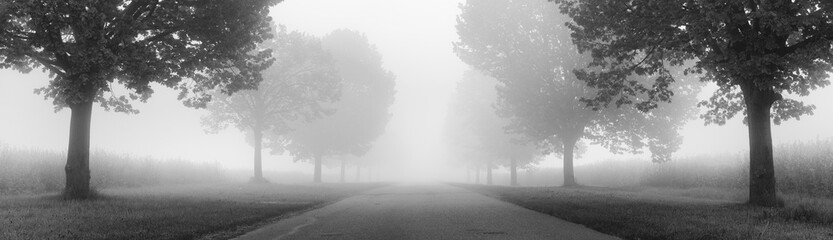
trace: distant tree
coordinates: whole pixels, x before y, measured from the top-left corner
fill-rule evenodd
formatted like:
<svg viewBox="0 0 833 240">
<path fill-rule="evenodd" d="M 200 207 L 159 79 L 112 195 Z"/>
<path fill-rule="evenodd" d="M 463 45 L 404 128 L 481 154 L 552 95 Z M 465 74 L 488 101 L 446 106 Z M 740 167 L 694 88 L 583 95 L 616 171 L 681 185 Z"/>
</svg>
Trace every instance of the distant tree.
<svg viewBox="0 0 833 240">
<path fill-rule="evenodd" d="M 291 130 L 288 125 L 292 122 L 300 120 L 310 121 L 325 116 L 329 112 L 322 105 L 337 100 L 341 90 L 341 80 L 330 54 L 323 49 L 319 39 L 299 32 L 287 32 L 284 26 L 276 28 L 276 38 L 264 46 L 272 49 L 275 54 L 276 63 L 263 72 L 263 80 L 256 89 L 240 91 L 232 95 L 216 94 L 213 101 L 208 106 L 209 114 L 202 118 L 202 123 L 209 132 L 216 132 L 231 125 L 247 133 L 254 148 L 254 174 L 252 182 L 267 182 L 262 176 L 262 149 L 264 135 L 268 140 L 279 144 L 267 144 L 267 146 L 279 146 L 283 136 Z M 269 131 L 273 134 L 262 134 Z"/>
<path fill-rule="evenodd" d="M 355 169 L 355 181 L 357 182 L 360 180 L 361 166 L 364 165 L 365 158 L 364 153 L 361 157 L 351 154 L 342 154 L 344 155 L 331 156 L 337 160 L 340 168 L 340 179 L 339 181 L 343 183 L 347 181 L 347 174 L 346 172 L 349 164 L 356 168 Z"/>
<path fill-rule="evenodd" d="M 652 114 L 646 114 L 631 108 L 587 108 L 586 103 L 579 101 L 583 96 L 591 95 L 596 91 L 580 81 L 571 73 L 572 69 L 581 67 L 591 60 L 589 56 L 579 53 L 570 41 L 569 32 L 565 25 L 569 18 L 559 13 L 558 6 L 545 1 L 529 0 L 485 0 L 481 1 L 469 1 L 461 6 L 462 12 L 458 19 L 457 29 L 461 40 L 453 44 L 455 51 L 462 60 L 477 69 L 499 80 L 497 109 L 500 115 L 511 119 L 509 129 L 526 137 L 528 141 L 536 142 L 563 156 L 564 186 L 576 185 L 573 168 L 574 151 L 579 141 L 584 138 L 601 145 L 616 153 L 627 151 L 638 153 L 647 147 L 652 153 L 654 162 L 667 161 L 682 141 L 677 132 L 693 112 L 694 100 L 699 85 L 678 84 L 673 86 L 680 89 L 684 97 L 673 106 L 666 107 Z M 636 83 L 640 79 L 629 79 Z"/>
<path fill-rule="evenodd" d="M 531 164 L 541 161 L 545 155 L 533 144 L 524 142 L 518 138 L 510 138 L 509 141 L 496 146 L 497 150 L 496 153 L 499 159 L 504 159 L 499 163 L 509 168 L 510 172 L 510 185 L 515 186 L 519 185 L 518 180 L 518 168 L 523 168 L 531 166 Z"/>
<path fill-rule="evenodd" d="M 394 75 L 383 68 L 381 56 L 369 42 L 364 34 L 348 30 L 337 30 L 321 38 L 325 49 L 331 52 L 336 62 L 336 67 L 343 80 L 341 99 L 330 106 L 336 111 L 333 115 L 308 123 L 299 124 L 286 138 L 287 142 L 286 149 L 298 160 L 313 160 L 315 165 L 314 176 L 314 182 L 321 182 L 321 169 L 322 159 L 326 156 L 349 154 L 360 156 L 370 149 L 372 142 L 383 133 L 390 115 L 389 108 L 394 99 L 395 89 Z"/>
<path fill-rule="evenodd" d="M 644 111 L 652 110 L 657 103 L 670 101 L 677 91 L 669 86 L 678 79 L 668 71 L 668 66 L 681 66 L 689 60 L 696 63 L 686 69 L 686 73 L 705 73 L 700 80 L 706 82 L 714 82 L 719 88 L 709 100 L 699 103 L 709 110 L 701 116 L 709 124 L 724 124 L 726 120 L 742 112 L 749 131 L 750 159 L 749 202 L 754 205 L 773 206 L 778 205 L 774 172 L 770 119 L 777 123 L 811 113 L 815 107 L 790 98 L 790 95 L 806 96 L 812 90 L 829 85 L 828 74 L 833 56 L 833 1 L 821 0 L 781 1 L 625 1 L 606 0 L 590 1 L 563 0 L 563 10 L 575 20 L 570 26 L 574 33 L 572 39 L 581 51 L 592 53 L 593 59 L 586 69 L 575 71 L 579 78 L 598 91 L 587 102 L 596 106 L 605 106 L 613 102 L 619 105 L 634 103 Z M 635 84 L 628 80 L 631 75 L 652 76 L 652 82 Z M 648 94 L 648 98 L 633 98 L 638 94 Z"/>
<path fill-rule="evenodd" d="M 458 110 L 464 105 L 456 99 L 452 99 L 446 115 L 443 127 L 443 145 L 451 158 L 454 159 L 453 163 L 463 166 L 467 172 L 467 180 L 471 180 L 471 170 L 475 171 L 474 182 L 480 184 L 480 169 L 485 161 L 484 159 L 489 156 L 483 152 L 476 135 L 471 129 L 469 123 L 470 119 L 468 114 Z"/>
<path fill-rule="evenodd" d="M 173 0 L 169 1 L 137 0 L 133 1 L 105 0 L 84 0 L 62 1 L 40 0 L 3 0 L 0 9 L 0 68 L 12 68 L 25 73 L 39 67 L 50 73 L 51 80 L 48 86 L 37 91 L 53 101 L 57 110 L 67 107 L 71 110 L 70 133 L 67 156 L 65 198 L 82 199 L 90 196 L 89 146 L 92 105 L 97 101 L 104 109 L 130 113 L 138 112 L 130 106 L 130 100 L 147 100 L 153 92 L 150 83 L 156 83 L 181 90 L 179 98 L 189 107 L 202 107 L 210 98 L 209 90 L 217 88 L 228 94 L 244 89 L 256 87 L 261 78 L 259 72 L 270 64 L 268 51 L 258 51 L 256 44 L 269 37 L 269 7 L 278 2 L 274 0 L 244 0 L 234 1 L 216 0 L 194 1 Z M 115 81 L 130 91 L 129 96 L 117 96 L 110 91 Z"/>
<path fill-rule="evenodd" d="M 541 159 L 535 156 L 541 154 L 534 145 L 524 142 L 523 137 L 511 133 L 507 133 L 505 129 L 509 124 L 509 120 L 498 116 L 494 107 L 497 100 L 496 86 L 498 82 L 494 79 L 483 75 L 473 70 L 465 71 L 462 79 L 457 85 L 456 92 L 453 96 L 447 117 L 446 137 L 456 138 L 452 147 L 457 154 L 466 161 L 478 167 L 485 166 L 486 170 L 486 184 L 492 184 L 492 169 L 500 165 L 504 165 L 510 168 L 510 185 L 517 185 L 517 168 L 530 164 Z"/>
</svg>

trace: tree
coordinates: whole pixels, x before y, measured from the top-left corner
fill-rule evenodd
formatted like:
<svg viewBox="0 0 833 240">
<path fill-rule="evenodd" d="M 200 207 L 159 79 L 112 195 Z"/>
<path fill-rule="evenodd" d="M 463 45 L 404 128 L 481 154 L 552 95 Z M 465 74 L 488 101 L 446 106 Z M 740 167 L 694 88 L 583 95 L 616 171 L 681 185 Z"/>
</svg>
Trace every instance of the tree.
<svg viewBox="0 0 833 240">
<path fill-rule="evenodd" d="M 497 115 L 494 105 L 497 100 L 496 86 L 498 82 L 493 78 L 485 76 L 474 70 L 469 70 L 464 73 L 462 80 L 458 82 L 455 95 L 453 95 L 446 122 L 445 130 L 455 152 L 470 165 L 474 165 L 478 167 L 485 165 L 486 169 L 486 184 L 492 184 L 492 170 L 499 165 L 504 165 L 510 168 L 510 185 L 517 185 L 517 168 L 527 165 L 540 160 L 537 156 L 540 152 L 534 145 L 524 142 L 522 137 L 511 133 L 507 133 L 505 129 L 509 124 L 508 120 Z"/>
<path fill-rule="evenodd" d="M 598 90 L 597 94 L 586 102 L 600 107 L 615 101 L 617 105 L 633 103 L 648 112 L 659 102 L 670 101 L 676 92 L 668 86 L 677 79 L 667 70 L 668 66 L 680 66 L 687 61 L 694 61 L 694 65 L 687 68 L 685 73 L 705 73 L 700 81 L 715 83 L 719 87 L 710 99 L 699 104 L 709 110 L 701 116 L 707 124 L 722 124 L 739 113 L 743 113 L 749 131 L 750 161 L 749 204 L 764 206 L 778 205 L 774 172 L 771 133 L 771 120 L 777 123 L 811 113 L 815 107 L 789 97 L 808 95 L 812 90 L 829 85 L 828 75 L 833 57 L 833 2 L 821 0 L 777 1 L 635 1 L 625 2 L 609 0 L 589 1 L 561 1 L 563 11 L 572 17 L 572 39 L 581 51 L 592 53 L 593 61 L 584 69 L 576 72 L 579 78 Z M 650 84 L 632 84 L 626 78 L 633 75 L 654 76 Z M 639 93 L 649 94 L 649 98 L 634 100 L 632 96 Z"/>
<path fill-rule="evenodd" d="M 276 37 L 266 45 L 275 53 L 276 63 L 262 73 L 264 78 L 257 89 L 240 91 L 232 95 L 216 94 L 213 101 L 208 105 L 209 114 L 203 117 L 202 122 L 210 132 L 215 132 L 233 125 L 240 130 L 249 133 L 247 137 L 254 148 L 254 171 L 253 182 L 267 182 L 262 176 L 262 149 L 264 135 L 268 141 L 277 142 L 284 141 L 281 137 L 291 131 L 288 125 L 292 122 L 301 119 L 309 121 L 325 116 L 328 112 L 322 105 L 337 100 L 341 89 L 341 81 L 330 55 L 322 47 L 319 39 L 299 32 L 287 32 L 284 26 L 276 28 Z M 267 146 L 280 146 L 280 144 L 267 144 Z M 271 130 L 273 134 L 262 134 Z"/>
<path fill-rule="evenodd" d="M 268 51 L 259 51 L 256 44 L 269 37 L 269 7 L 279 1 L 258 0 L 225 1 L 221 0 L 189 1 L 176 0 L 170 1 L 138 0 L 132 1 L 100 0 L 51 1 L 47 0 L 4 0 L 0 10 L 0 68 L 12 68 L 25 73 L 39 67 L 50 73 L 51 80 L 48 86 L 37 91 L 53 101 L 57 110 L 67 107 L 71 110 L 70 135 L 67 153 L 65 199 L 80 199 L 90 197 L 89 147 L 92 104 L 97 101 L 104 109 L 130 113 L 138 112 L 129 105 L 131 100 L 146 101 L 153 92 L 150 83 L 156 83 L 181 90 L 180 98 L 187 106 L 200 107 L 210 100 L 209 90 L 217 88 L 227 94 L 256 86 L 260 80 L 260 71 L 270 64 Z M 116 96 L 110 91 L 114 82 L 130 90 L 129 96 Z"/>
<path fill-rule="evenodd" d="M 496 150 L 495 153 L 498 157 L 503 160 L 498 163 L 509 168 L 510 172 L 510 185 L 515 186 L 519 185 L 518 181 L 517 172 L 518 168 L 523 168 L 531 166 L 531 164 L 536 163 L 541 161 L 545 155 L 533 144 L 525 142 L 516 137 L 507 138 L 504 131 L 504 137 L 499 138 L 492 142 L 496 143 L 499 145 L 494 145 Z"/>
<path fill-rule="evenodd" d="M 681 89 L 684 97 L 677 103 L 653 114 L 644 114 L 634 109 L 616 108 L 587 108 L 585 103 L 578 100 L 596 91 L 579 80 L 570 71 L 582 66 L 592 59 L 585 54 L 580 54 L 570 42 L 569 31 L 563 24 L 570 19 L 559 13 L 558 6 L 544 1 L 528 0 L 490 1 L 469 1 L 461 6 L 462 12 L 458 19 L 457 29 L 461 40 L 454 43 L 455 51 L 464 62 L 499 80 L 497 109 L 500 115 L 512 119 L 509 129 L 526 137 L 528 141 L 537 142 L 544 149 L 548 149 L 563 156 L 564 186 L 576 185 L 573 169 L 574 150 L 581 139 L 586 139 L 603 146 L 615 153 L 626 151 L 638 153 L 647 147 L 651 152 L 655 162 L 668 161 L 681 142 L 681 138 L 677 132 L 693 112 L 685 103 L 693 103 L 698 87 L 686 84 L 677 84 L 672 87 Z M 628 79 L 636 83 L 642 79 Z"/>
<path fill-rule="evenodd" d="M 458 109 L 466 110 L 456 95 L 460 95 L 458 91 L 450 104 L 445 119 L 443 130 L 443 146 L 457 164 L 463 165 L 467 172 L 467 181 L 471 179 L 471 170 L 475 170 L 475 183 L 480 183 L 480 169 L 485 158 L 490 156 L 481 150 L 477 137 L 469 124 L 470 123 L 469 114 L 458 112 Z"/>
<path fill-rule="evenodd" d="M 336 30 L 322 38 L 323 47 L 332 53 L 336 63 L 336 67 L 342 79 L 341 99 L 330 106 L 336 113 L 309 123 L 297 124 L 294 131 L 287 135 L 287 142 L 286 149 L 298 160 L 313 160 L 315 165 L 314 176 L 314 182 L 321 182 L 321 164 L 325 156 L 351 154 L 359 157 L 369 150 L 372 142 L 384 132 L 390 114 L 388 109 L 394 99 L 395 78 L 392 73 L 382 68 L 382 60 L 380 55 L 362 33 L 348 30 Z"/>
</svg>

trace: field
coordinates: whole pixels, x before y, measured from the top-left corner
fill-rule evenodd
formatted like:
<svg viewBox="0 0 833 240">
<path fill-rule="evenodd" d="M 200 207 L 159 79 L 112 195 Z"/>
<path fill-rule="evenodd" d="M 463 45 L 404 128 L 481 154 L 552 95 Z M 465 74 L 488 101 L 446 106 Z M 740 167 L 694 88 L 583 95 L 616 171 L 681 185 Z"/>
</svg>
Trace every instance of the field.
<svg viewBox="0 0 833 240">
<path fill-rule="evenodd" d="M 92 173 L 91 184 L 92 188 L 101 189 L 119 187 L 133 187 L 178 184 L 212 183 L 227 182 L 226 172 L 216 163 L 196 163 L 181 159 L 160 159 L 111 153 L 99 150 L 91 152 L 90 161 L 90 169 Z M 5 146 L 0 141 L 0 195 L 35 194 L 61 191 L 64 186 L 64 166 L 66 162 L 66 153 L 29 148 L 20 148 Z"/>
<path fill-rule="evenodd" d="M 627 239 L 760 239 L 833 239 L 833 203 L 827 202 L 830 211 L 824 216 L 811 216 L 797 208 L 769 209 L 752 207 L 736 202 L 683 196 L 679 191 L 664 191 L 653 188 L 612 188 L 590 187 L 569 188 L 553 187 L 516 187 L 469 185 L 460 186 L 530 209 L 580 224 L 604 233 Z"/>
<path fill-rule="evenodd" d="M 718 189 L 722 192 L 727 192 L 738 201 L 745 201 L 745 193 L 748 182 L 749 156 L 744 151 L 732 154 L 709 154 L 675 157 L 672 161 L 664 163 L 653 163 L 648 159 L 641 158 L 621 159 L 614 159 L 592 162 L 585 162 L 581 159 L 576 161 L 575 171 L 576 181 L 583 186 L 628 187 L 640 186 L 686 190 L 699 189 Z M 816 139 L 816 140 L 776 145 L 773 151 L 778 191 L 786 195 L 808 198 L 833 198 L 833 139 Z M 563 179 L 561 168 L 533 168 L 519 171 L 519 183 L 524 186 L 560 186 Z M 508 185 L 508 174 L 495 174 L 495 183 Z"/>
<path fill-rule="evenodd" d="M 784 208 L 756 208 L 742 204 L 747 200 L 748 156 L 744 153 L 676 157 L 672 162 L 657 164 L 644 159 L 607 160 L 593 163 L 577 163 L 575 170 L 576 179 L 583 187 L 573 188 L 550 187 L 560 185 L 562 180 L 561 168 L 528 169 L 519 173 L 519 183 L 525 187 L 516 188 L 476 185 L 460 185 L 514 204 L 588 226 L 599 231 L 628 239 L 833 239 L 833 139 L 817 139 L 817 140 L 778 145 L 774 147 L 775 167 L 779 195 L 785 204 Z M 507 184 L 508 175 L 495 174 L 497 184 Z"/>
<path fill-rule="evenodd" d="M 377 187 L 382 184 L 336 184 L 304 185 L 252 184 L 238 184 L 225 183 L 206 185 L 182 185 L 108 189 L 101 191 L 99 199 L 82 201 L 63 201 L 55 194 L 23 195 L 0 197 L 0 239 L 226 239 L 247 232 L 274 220 L 328 203 L 362 191 Z"/>
<path fill-rule="evenodd" d="M 64 186 L 64 175 L 65 153 L 41 150 L 9 147 L 0 144 L 0 239 L 226 239 L 253 230 L 262 225 L 290 215 L 327 204 L 362 191 L 381 186 L 383 184 L 304 184 L 294 185 L 238 183 L 240 177 L 214 163 L 196 163 L 179 159 L 159 159 L 116 154 L 100 151 L 93 151 L 90 161 L 92 174 L 91 184 L 98 194 L 94 200 L 76 201 L 61 201 L 59 194 Z"/>
</svg>

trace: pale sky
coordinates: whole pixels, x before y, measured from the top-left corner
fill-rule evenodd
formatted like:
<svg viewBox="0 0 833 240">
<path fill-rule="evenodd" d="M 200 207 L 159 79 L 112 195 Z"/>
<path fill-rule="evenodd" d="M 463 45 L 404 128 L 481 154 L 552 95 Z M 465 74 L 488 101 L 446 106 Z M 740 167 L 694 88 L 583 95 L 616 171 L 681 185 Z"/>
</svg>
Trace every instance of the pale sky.
<svg viewBox="0 0 833 240">
<path fill-rule="evenodd" d="M 450 170 L 441 170 L 445 159 L 440 138 L 448 100 L 466 67 L 453 53 L 451 43 L 457 39 L 455 27 L 460 0 L 436 0 L 414 1 L 388 0 L 286 0 L 271 11 L 275 21 L 289 28 L 321 37 L 333 30 L 343 28 L 364 32 L 382 55 L 385 67 L 396 75 L 396 100 L 391 110 L 393 114 L 386 133 L 378 140 L 380 146 L 396 150 L 398 157 L 390 160 L 392 165 L 399 167 L 401 176 L 429 178 L 448 175 Z M 158 86 L 155 95 L 146 104 L 135 103 L 141 114 L 135 115 L 106 112 L 97 107 L 93 114 L 92 141 L 93 149 L 144 156 L 185 158 L 194 161 L 216 161 L 229 168 L 252 169 L 252 150 L 238 130 L 232 129 L 216 134 L 204 134 L 199 119 L 205 110 L 188 109 L 177 101 L 175 92 Z M 0 142 L 13 146 L 65 151 L 68 137 L 69 110 L 54 113 L 51 101 L 33 93 L 33 89 L 47 85 L 48 76 L 38 70 L 28 74 L 20 74 L 11 70 L 0 70 Z M 693 154 L 701 152 L 732 152 L 745 151 L 748 146 L 746 129 L 738 117 L 725 126 L 703 126 L 703 121 L 698 119 L 691 122 L 683 133 L 686 137 L 681 154 Z M 832 137 L 833 129 L 827 125 L 833 117 L 832 90 L 828 88 L 814 92 L 806 101 L 817 105 L 816 116 L 804 116 L 801 121 L 790 121 L 774 128 L 773 140 L 777 143 Z M 312 166 L 306 163 L 293 163 L 291 158 L 270 156 L 264 160 L 264 170 L 311 172 Z M 592 152 L 585 156 L 586 161 L 610 156 L 600 149 L 591 147 Z M 554 160 L 543 163 L 545 167 L 555 166 Z"/>
</svg>

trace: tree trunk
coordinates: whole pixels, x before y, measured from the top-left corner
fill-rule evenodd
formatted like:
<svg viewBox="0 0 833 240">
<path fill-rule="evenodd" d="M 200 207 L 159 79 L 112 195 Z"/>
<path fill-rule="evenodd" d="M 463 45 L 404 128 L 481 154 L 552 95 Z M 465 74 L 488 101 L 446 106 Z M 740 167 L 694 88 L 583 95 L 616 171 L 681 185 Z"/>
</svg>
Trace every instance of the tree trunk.
<svg viewBox="0 0 833 240">
<path fill-rule="evenodd" d="M 91 177 L 89 165 L 90 145 L 90 134 L 92 107 L 93 102 L 91 101 L 74 104 L 70 104 L 71 113 L 70 128 L 67 157 L 67 161 L 65 166 L 66 180 L 65 188 L 63 193 L 64 199 L 85 199 L 90 197 L 90 179 Z"/>
<path fill-rule="evenodd" d="M 257 123 L 253 129 L 254 141 L 254 175 L 252 179 L 253 182 L 265 182 L 263 178 L 262 171 L 262 127 Z"/>
<path fill-rule="evenodd" d="M 562 139 L 563 145 L 563 171 L 564 179 L 563 186 L 576 186 L 577 184 L 575 180 L 573 164 L 574 152 L 575 145 L 578 139 L 570 139 L 564 138 L 566 139 Z"/>
<path fill-rule="evenodd" d="M 512 186 L 516 186 L 518 185 L 517 178 L 517 161 L 514 157 L 510 159 L 510 185 Z"/>
<path fill-rule="evenodd" d="M 487 163 L 487 185 L 491 185 L 493 184 L 492 171 L 493 165 L 492 167 L 492 162 L 490 159 Z"/>
<path fill-rule="evenodd" d="M 480 184 L 480 168 L 478 165 L 475 169 L 475 184 Z"/>
<path fill-rule="evenodd" d="M 321 183 L 322 181 L 322 175 L 321 171 L 322 161 L 322 154 L 320 153 L 315 153 L 314 160 L 314 183 Z"/>
<path fill-rule="evenodd" d="M 345 183 L 345 177 L 346 165 L 345 160 L 343 157 L 341 160 L 340 182 L 343 183 Z"/>
<path fill-rule="evenodd" d="M 360 182 L 360 166 L 357 165 L 356 168 L 355 180 L 356 182 Z"/>
<path fill-rule="evenodd" d="M 774 168 L 770 117 L 772 104 L 780 98 L 778 94 L 771 90 L 762 90 L 749 83 L 750 86 L 742 87 L 747 110 L 747 119 L 749 139 L 749 157 L 750 161 L 749 178 L 749 203 L 753 205 L 764 206 L 779 206 L 780 204 L 777 198 L 776 183 Z"/>
</svg>

